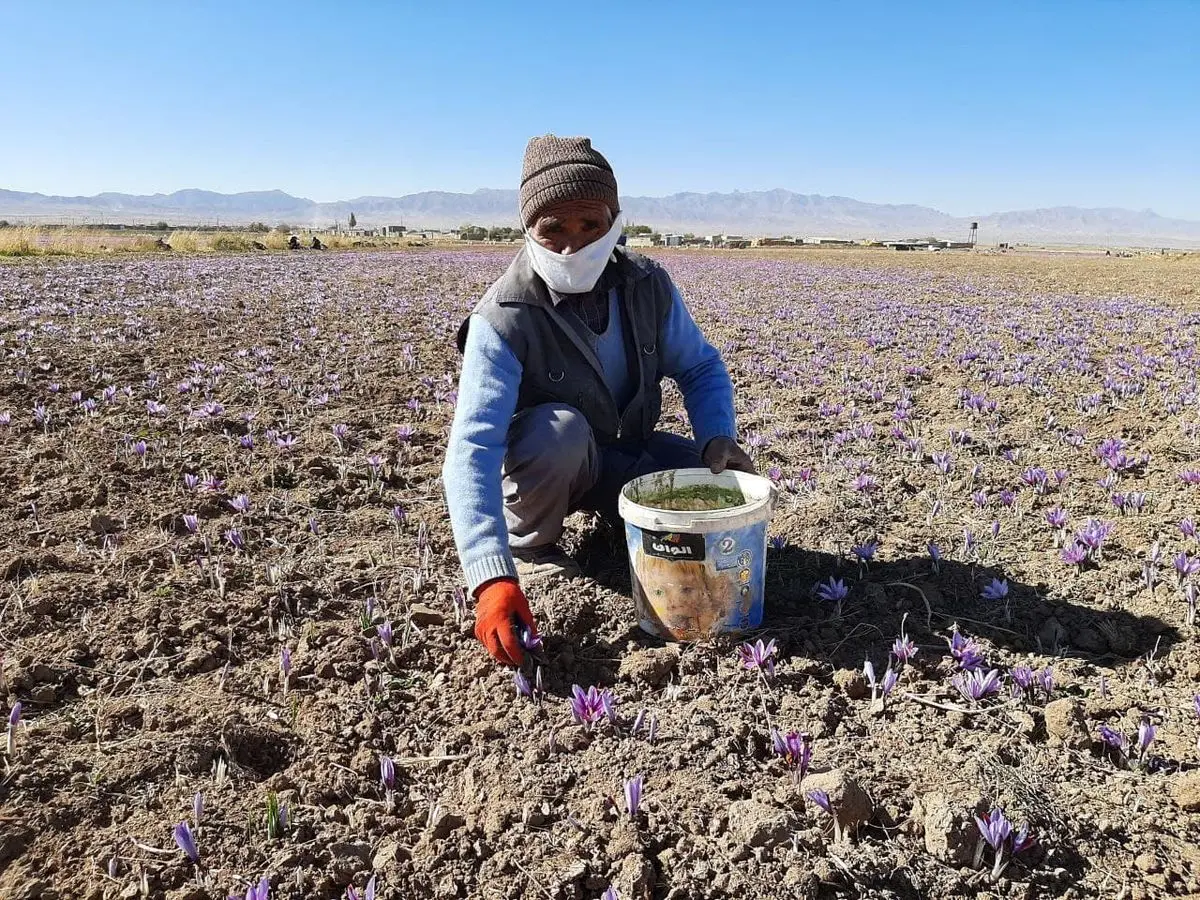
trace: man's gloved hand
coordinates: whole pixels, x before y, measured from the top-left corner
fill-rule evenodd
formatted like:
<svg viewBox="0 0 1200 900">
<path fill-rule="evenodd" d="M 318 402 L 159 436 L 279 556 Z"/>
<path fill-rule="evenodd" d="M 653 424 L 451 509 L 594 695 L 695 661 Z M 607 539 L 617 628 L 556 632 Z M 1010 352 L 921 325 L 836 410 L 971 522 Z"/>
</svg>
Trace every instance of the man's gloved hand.
<svg viewBox="0 0 1200 900">
<path fill-rule="evenodd" d="M 501 663 L 520 666 L 525 658 L 518 629 L 527 628 L 533 638 L 537 636 L 537 630 L 525 595 L 517 581 L 511 578 L 502 578 L 486 582 L 477 592 L 475 635 L 493 657 Z"/>
<path fill-rule="evenodd" d="M 757 474 L 756 468 L 748 455 L 731 437 L 719 436 L 710 440 L 704 448 L 702 458 L 704 464 L 708 466 L 713 474 L 718 474 L 728 469 L 753 474 Z"/>
</svg>

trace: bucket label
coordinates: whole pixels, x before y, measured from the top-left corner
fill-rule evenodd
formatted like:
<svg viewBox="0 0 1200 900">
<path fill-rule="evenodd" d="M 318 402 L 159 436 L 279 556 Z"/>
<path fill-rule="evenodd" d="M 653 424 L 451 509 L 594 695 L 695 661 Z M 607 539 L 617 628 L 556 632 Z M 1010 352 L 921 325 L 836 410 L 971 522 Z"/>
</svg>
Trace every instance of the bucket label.
<svg viewBox="0 0 1200 900">
<path fill-rule="evenodd" d="M 650 556 L 681 561 L 705 561 L 705 535 L 673 532 L 657 532 L 643 531 L 643 552 Z"/>
</svg>

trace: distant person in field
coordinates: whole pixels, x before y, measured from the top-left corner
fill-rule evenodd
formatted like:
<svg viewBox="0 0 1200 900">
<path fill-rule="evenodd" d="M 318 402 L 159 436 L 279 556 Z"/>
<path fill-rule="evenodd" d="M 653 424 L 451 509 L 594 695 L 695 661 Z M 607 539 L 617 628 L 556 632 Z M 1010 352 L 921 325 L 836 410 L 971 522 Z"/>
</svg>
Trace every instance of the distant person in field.
<svg viewBox="0 0 1200 900">
<path fill-rule="evenodd" d="M 325 246 L 315 234 L 312 238 L 311 246 L 310 248 L 314 250 L 323 250 L 327 248 Z"/>
<path fill-rule="evenodd" d="M 300 242 L 297 235 L 294 234 L 289 236 L 287 244 L 288 250 L 300 250 Z"/>
<path fill-rule="evenodd" d="M 575 510 L 593 510 L 615 519 L 618 492 L 630 479 L 664 469 L 701 466 L 753 472 L 753 462 L 736 442 L 732 384 L 719 352 L 705 340 L 667 272 L 658 263 L 617 245 L 622 231 L 616 180 L 608 161 L 585 138 L 533 137 L 526 149 L 519 195 L 525 246 L 459 329 L 458 344 L 463 357 L 457 405 L 443 473 L 450 518 L 468 587 L 477 599 L 475 634 L 497 661 L 518 665 L 524 660 L 518 629 L 538 634 L 522 584 L 579 575 L 579 568 L 558 546 L 566 517 Z M 664 376 L 674 380 L 682 392 L 695 440 L 658 431 Z"/>
</svg>

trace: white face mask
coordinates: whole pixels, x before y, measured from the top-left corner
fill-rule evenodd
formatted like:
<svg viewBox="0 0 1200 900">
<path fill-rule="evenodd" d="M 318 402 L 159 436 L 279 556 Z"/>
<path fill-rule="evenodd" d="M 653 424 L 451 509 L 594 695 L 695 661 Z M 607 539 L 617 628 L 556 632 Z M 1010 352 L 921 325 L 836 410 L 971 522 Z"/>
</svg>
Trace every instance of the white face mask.
<svg viewBox="0 0 1200 900">
<path fill-rule="evenodd" d="M 585 293 L 593 289 L 609 260 L 621 233 L 621 221 L 619 216 L 614 219 L 611 230 L 601 238 L 570 254 L 560 254 L 546 248 L 537 242 L 530 230 L 525 233 L 526 248 L 534 270 L 553 291 L 563 294 Z"/>
</svg>

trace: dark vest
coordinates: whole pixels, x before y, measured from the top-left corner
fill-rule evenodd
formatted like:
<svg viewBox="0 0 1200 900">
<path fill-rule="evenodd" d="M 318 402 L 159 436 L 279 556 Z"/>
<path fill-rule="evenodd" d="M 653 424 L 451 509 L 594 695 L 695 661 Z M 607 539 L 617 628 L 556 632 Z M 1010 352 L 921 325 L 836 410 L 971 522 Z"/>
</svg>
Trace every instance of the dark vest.
<svg viewBox="0 0 1200 900">
<path fill-rule="evenodd" d="M 661 414 L 662 399 L 659 354 L 665 322 L 673 301 L 671 279 L 658 264 L 618 245 L 604 277 L 613 278 L 617 286 L 628 359 L 637 391 L 625 409 L 620 411 L 603 378 L 601 364 L 592 350 L 555 306 L 542 279 L 534 271 L 523 247 L 502 277 L 492 285 L 474 311 L 497 331 L 523 366 L 517 411 L 545 403 L 564 403 L 580 411 L 590 424 L 598 445 L 644 443 L 654 431 Z M 468 318 L 458 332 L 458 348 L 463 352 L 469 326 Z"/>
</svg>

